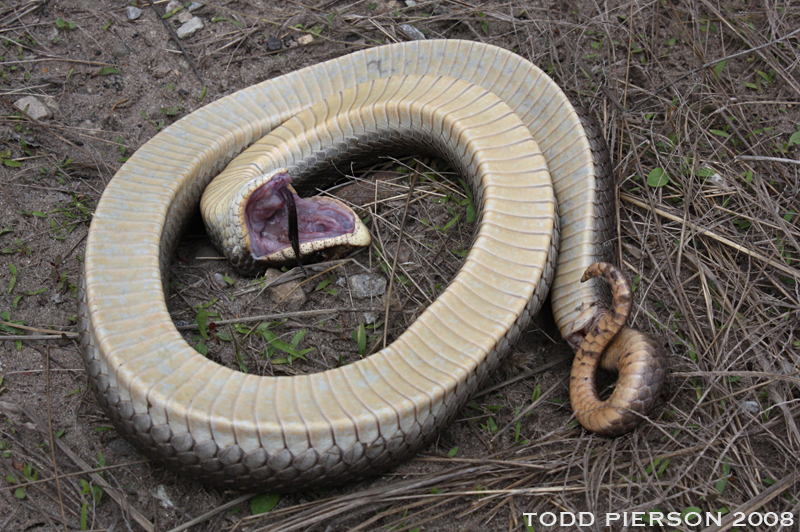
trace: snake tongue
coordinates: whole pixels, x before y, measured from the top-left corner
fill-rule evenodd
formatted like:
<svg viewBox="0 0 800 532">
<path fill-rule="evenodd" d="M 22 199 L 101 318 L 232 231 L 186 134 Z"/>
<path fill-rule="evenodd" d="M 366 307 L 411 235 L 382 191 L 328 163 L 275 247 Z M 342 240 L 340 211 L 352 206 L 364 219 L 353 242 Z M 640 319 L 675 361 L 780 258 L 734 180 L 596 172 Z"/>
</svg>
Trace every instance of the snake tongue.
<svg viewBox="0 0 800 532">
<path fill-rule="evenodd" d="M 276 190 L 283 201 L 285 206 L 288 224 L 288 235 L 291 246 L 296 256 L 297 262 L 303 273 L 307 277 L 307 273 L 302 263 L 299 247 L 298 217 L 297 215 L 296 204 L 294 200 L 292 191 L 290 191 L 288 186 L 282 186 Z"/>
<path fill-rule="evenodd" d="M 370 235 L 354 212 L 340 201 L 331 198 L 318 196 L 307 198 L 300 198 L 291 186 L 291 176 L 286 172 L 278 171 L 250 193 L 245 202 L 244 217 L 249 236 L 251 255 L 258 261 L 274 266 L 298 263 L 305 273 L 302 263 L 303 258 L 320 253 L 327 258 L 338 255 L 350 248 L 369 245 Z"/>
</svg>

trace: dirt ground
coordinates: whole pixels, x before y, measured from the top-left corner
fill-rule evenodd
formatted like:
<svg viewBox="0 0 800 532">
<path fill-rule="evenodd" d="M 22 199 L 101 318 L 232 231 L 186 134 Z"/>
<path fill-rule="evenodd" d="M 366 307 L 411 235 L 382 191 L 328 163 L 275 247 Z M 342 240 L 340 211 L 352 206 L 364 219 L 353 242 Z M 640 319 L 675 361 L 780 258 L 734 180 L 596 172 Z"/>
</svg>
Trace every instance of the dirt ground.
<svg viewBox="0 0 800 532">
<path fill-rule="evenodd" d="M 529 526 L 523 513 L 591 512 L 596 521 L 581 530 L 731 530 L 738 511 L 746 515 L 737 530 L 800 530 L 798 489 L 800 320 L 800 6 L 795 2 L 749 2 L 732 0 L 568 1 L 217 1 L 161 19 L 167 3 L 111 3 L 89 0 L 7 0 L 0 4 L 0 333 L 0 531 L 73 530 L 368 530 L 515 531 L 560 529 L 536 518 Z M 244 494 L 205 487 L 150 462 L 113 430 L 88 386 L 77 343 L 76 296 L 86 233 L 101 192 L 130 154 L 171 123 L 210 102 L 255 83 L 366 47 L 424 37 L 477 40 L 510 49 L 540 66 L 598 118 L 611 147 L 618 186 L 620 260 L 637 288 L 632 324 L 657 336 L 668 352 L 671 373 L 660 404 L 638 430 L 616 439 L 598 438 L 575 425 L 566 388 L 571 356 L 546 307 L 493 378 L 432 446 L 385 475 L 339 488 L 292 494 Z M 321 370 L 360 358 L 381 342 L 384 299 L 353 299 L 347 280 L 363 271 L 386 278 L 379 249 L 395 253 L 411 173 L 421 175 L 399 253 L 403 270 L 391 301 L 390 340 L 416 317 L 455 273 L 471 239 L 469 196 L 440 161 L 414 157 L 385 161 L 336 192 L 370 217 L 381 244 L 339 263 L 311 268 L 317 276 L 283 299 L 297 280 L 275 285 L 234 275 L 210 244 L 199 221 L 188 228 L 170 271 L 169 309 L 188 341 L 214 360 L 243 371 L 282 375 Z M 634 511 L 702 515 L 698 521 L 633 526 Z M 45 107 L 39 120 L 21 113 L 13 104 L 31 95 Z M 192 15 L 205 27 L 183 39 L 170 34 Z M 271 348 L 273 338 L 295 339 L 295 352 Z M 706 527 L 706 516 L 720 514 L 725 524 Z M 386 200 L 369 208 L 376 186 Z M 128 9 L 139 6 L 142 14 L 130 21 Z"/>
</svg>

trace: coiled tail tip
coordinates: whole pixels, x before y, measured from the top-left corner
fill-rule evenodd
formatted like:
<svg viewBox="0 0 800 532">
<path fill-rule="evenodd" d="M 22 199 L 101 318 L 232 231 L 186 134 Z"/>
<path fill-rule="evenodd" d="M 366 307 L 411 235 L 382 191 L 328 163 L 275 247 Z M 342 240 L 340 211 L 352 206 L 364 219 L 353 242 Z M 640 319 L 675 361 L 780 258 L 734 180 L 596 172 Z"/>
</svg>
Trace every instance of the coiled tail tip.
<svg viewBox="0 0 800 532">
<path fill-rule="evenodd" d="M 603 436 L 619 436 L 632 430 L 645 419 L 654 406 L 665 382 L 667 370 L 667 360 L 665 351 L 651 335 L 625 327 L 631 306 L 632 294 L 628 281 L 618 268 L 608 263 L 595 263 L 586 270 L 583 280 L 601 275 L 612 286 L 613 300 L 612 307 L 604 311 L 597 323 L 587 334 L 577 350 L 570 378 L 570 393 L 571 403 L 577 419 L 586 429 Z M 619 378 L 615 389 L 608 399 L 601 401 L 596 391 L 595 379 L 598 366 L 606 370 L 618 372 Z"/>
</svg>

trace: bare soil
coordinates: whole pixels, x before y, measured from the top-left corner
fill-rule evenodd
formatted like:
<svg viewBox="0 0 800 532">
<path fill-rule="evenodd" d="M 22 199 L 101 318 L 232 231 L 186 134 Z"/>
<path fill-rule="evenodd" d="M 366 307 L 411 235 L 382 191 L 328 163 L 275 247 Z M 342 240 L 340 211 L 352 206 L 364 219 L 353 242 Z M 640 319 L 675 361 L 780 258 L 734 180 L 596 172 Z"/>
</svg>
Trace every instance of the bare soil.
<svg viewBox="0 0 800 532">
<path fill-rule="evenodd" d="M 797 530 L 798 522 L 800 283 L 800 5 L 701 0 L 592 2 L 462 1 L 214 1 L 195 11 L 205 28 L 186 40 L 173 38 L 161 18 L 166 3 L 145 5 L 139 19 L 129 21 L 124 5 L 88 0 L 13 0 L 0 4 L 0 401 L 0 531 L 59 530 L 556 530 L 537 522 L 528 529 L 524 512 L 591 512 L 597 520 L 582 530 L 629 530 L 621 521 L 606 525 L 607 513 L 702 511 L 730 518 L 739 510 L 780 524 L 739 526 L 740 530 Z M 637 431 L 616 439 L 597 438 L 575 425 L 566 388 L 571 354 L 545 309 L 494 377 L 432 446 L 384 476 L 340 488 L 274 497 L 220 491 L 183 479 L 147 460 L 113 430 L 89 390 L 77 344 L 76 293 L 87 230 L 101 193 L 127 156 L 169 124 L 209 102 L 261 81 L 365 47 L 419 37 L 407 24 L 427 37 L 478 40 L 510 49 L 540 66 L 599 119 L 613 152 L 618 186 L 619 258 L 637 287 L 633 325 L 659 337 L 669 353 L 671 371 L 663 401 Z M 321 370 L 357 359 L 381 346 L 385 304 L 390 308 L 389 340 L 410 323 L 453 276 L 472 234 L 464 188 L 439 161 L 419 157 L 384 161 L 335 192 L 369 217 L 379 245 L 340 262 L 310 268 L 315 277 L 300 283 L 293 272 L 255 280 L 236 276 L 209 243 L 199 222 L 189 227 L 171 268 L 170 311 L 188 341 L 219 362 L 244 371 L 278 375 Z M 349 277 L 365 271 L 384 276 L 399 243 L 401 270 L 391 298 L 354 299 L 347 290 Z M 35 121 L 12 105 L 26 95 L 49 105 L 52 115 Z M 296 345 L 306 358 L 270 348 L 266 331 Z M 405 225 L 402 215 L 412 174 L 419 175 Z M 655 524 L 647 530 L 700 530 L 701 526 Z M 278 504 L 265 514 L 256 511 L 271 499 Z M 178 12 L 166 21 L 178 28 Z M 51 429 L 59 444 L 50 449 Z"/>
</svg>

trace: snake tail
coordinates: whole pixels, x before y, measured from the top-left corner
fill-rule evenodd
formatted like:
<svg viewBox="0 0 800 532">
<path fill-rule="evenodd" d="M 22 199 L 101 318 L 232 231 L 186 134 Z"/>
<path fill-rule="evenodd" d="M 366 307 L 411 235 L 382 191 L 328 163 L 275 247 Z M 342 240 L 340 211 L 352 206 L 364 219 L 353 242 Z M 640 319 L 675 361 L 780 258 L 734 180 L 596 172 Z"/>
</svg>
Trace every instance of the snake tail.
<svg viewBox="0 0 800 532">
<path fill-rule="evenodd" d="M 652 408 L 661 391 L 666 376 L 667 360 L 663 348 L 648 334 L 629 328 L 625 325 L 632 306 L 632 290 L 630 284 L 620 269 L 611 264 L 599 262 L 591 265 L 584 274 L 582 281 L 599 276 L 611 285 L 613 297 L 612 305 L 599 313 L 595 325 L 589 330 L 576 352 L 570 378 L 570 391 L 571 403 L 577 419 L 588 430 L 603 436 L 617 436 L 632 430 Z M 598 366 L 605 370 L 619 372 L 619 378 L 613 394 L 605 402 L 599 399 L 595 383 L 595 376 Z"/>
</svg>

